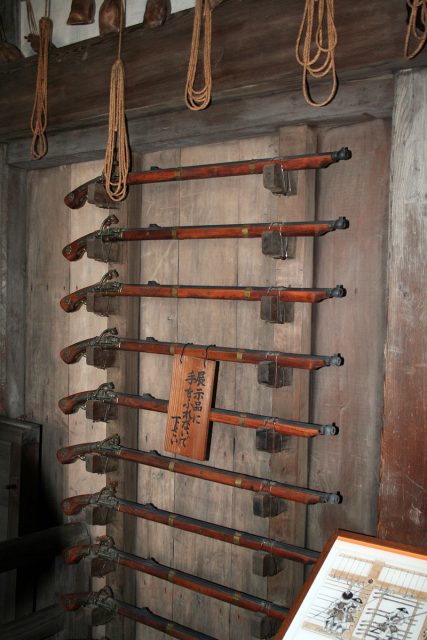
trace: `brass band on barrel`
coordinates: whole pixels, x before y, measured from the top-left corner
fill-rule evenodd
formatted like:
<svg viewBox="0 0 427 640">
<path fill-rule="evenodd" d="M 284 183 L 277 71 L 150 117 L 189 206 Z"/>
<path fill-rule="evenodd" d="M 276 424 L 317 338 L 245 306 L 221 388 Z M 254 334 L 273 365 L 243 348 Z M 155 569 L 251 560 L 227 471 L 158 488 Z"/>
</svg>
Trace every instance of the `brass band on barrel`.
<svg viewBox="0 0 427 640">
<path fill-rule="evenodd" d="M 167 579 L 169 580 L 167 581 L 173 582 L 176 574 L 175 570 L 173 570 L 171 569 L 168 573 Z"/>
<path fill-rule="evenodd" d="M 169 515 L 168 520 L 168 526 L 173 527 L 174 527 L 174 524 L 176 517 L 175 515 Z"/>
<path fill-rule="evenodd" d="M 174 471 L 174 469 L 176 461 L 174 460 L 173 460 L 169 463 L 168 470 L 172 472 Z"/>
<path fill-rule="evenodd" d="M 245 425 L 246 415 L 247 414 L 240 414 L 239 417 L 239 426 L 243 427 Z"/>
<path fill-rule="evenodd" d="M 236 355 L 236 359 L 239 360 L 243 360 L 243 358 L 244 352 L 242 351 L 237 351 Z"/>
<path fill-rule="evenodd" d="M 178 295 L 178 289 L 175 287 L 174 286 L 171 290 L 171 297 L 177 297 Z"/>
<path fill-rule="evenodd" d="M 236 478 L 234 483 L 236 487 L 241 487 L 243 479 L 242 477 L 237 477 L 239 478 Z"/>
<path fill-rule="evenodd" d="M 247 227 L 243 227 L 242 230 L 242 236 L 247 237 L 249 234 L 249 228 Z"/>
<path fill-rule="evenodd" d="M 175 345 L 171 345 L 169 349 L 170 355 L 174 355 L 175 353 Z"/>
<path fill-rule="evenodd" d="M 250 300 L 251 296 L 251 291 L 253 290 L 249 287 L 246 287 L 244 292 L 245 296 L 246 299 Z"/>
<path fill-rule="evenodd" d="M 238 545 L 240 545 L 240 539 L 242 535 L 242 533 L 240 532 L 235 532 L 235 533 L 233 536 L 233 544 Z"/>
</svg>

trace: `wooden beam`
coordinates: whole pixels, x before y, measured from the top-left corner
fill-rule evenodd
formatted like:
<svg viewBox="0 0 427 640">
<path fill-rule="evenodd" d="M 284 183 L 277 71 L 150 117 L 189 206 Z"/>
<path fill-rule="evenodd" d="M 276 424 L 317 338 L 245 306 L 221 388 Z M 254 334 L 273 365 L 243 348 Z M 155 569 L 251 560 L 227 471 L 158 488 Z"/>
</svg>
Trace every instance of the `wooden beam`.
<svg viewBox="0 0 427 640">
<path fill-rule="evenodd" d="M 181 147 L 249 137 L 273 132 L 281 127 L 302 124 L 342 124 L 366 119 L 392 117 L 394 83 L 392 75 L 380 79 L 356 80 L 342 84 L 335 100 L 324 109 L 314 109 L 301 100 L 300 91 L 247 98 L 217 104 L 196 115 L 185 108 L 174 113 L 160 113 L 134 119 L 129 122 L 129 134 L 133 152 L 157 151 L 175 146 Z M 103 158 L 107 137 L 107 125 L 97 125 L 92 127 L 49 134 L 49 153 L 36 164 L 38 169 Z M 30 154 L 30 138 L 21 138 L 8 144 L 6 161 L 10 165 L 26 169 L 34 168 L 35 163 Z"/>
<path fill-rule="evenodd" d="M 301 69 L 295 61 L 294 47 L 302 12 L 301 0 L 288 0 L 285 11 L 282 0 L 228 0 L 215 9 L 212 58 L 214 90 L 212 109 L 219 103 L 247 96 L 271 95 L 277 92 L 296 92 L 301 86 Z M 151 30 L 138 25 L 127 29 L 124 37 L 123 54 L 127 78 L 126 103 L 128 120 L 149 114 L 169 113 L 184 109 L 183 98 L 193 20 L 193 10 L 174 13 L 161 29 Z M 339 3 L 336 12 L 339 46 L 337 52 L 337 67 L 341 82 L 378 76 L 414 65 L 427 65 L 427 50 L 410 62 L 403 59 L 403 44 L 406 25 L 406 9 L 401 0 L 360 0 L 356 3 Z M 49 67 L 49 132 L 106 123 L 107 115 L 110 71 L 117 52 L 117 37 L 113 34 L 103 38 L 96 38 L 62 48 L 51 55 Z M 0 142 L 27 135 L 34 92 L 37 60 L 33 57 L 20 62 L 5 64 L 0 70 Z M 192 114 L 193 123 L 197 121 L 201 114 Z M 303 107 L 304 99 L 300 96 L 299 104 Z"/>
<path fill-rule="evenodd" d="M 388 321 L 385 354 L 384 420 L 381 450 L 381 462 L 378 535 L 383 538 L 414 545 L 427 545 L 426 484 L 427 454 L 426 441 L 426 408 L 427 366 L 425 360 L 425 285 L 427 278 L 426 254 L 427 250 L 427 202 L 425 178 L 425 167 L 427 152 L 425 133 L 427 126 L 427 70 L 401 73 L 396 80 L 395 103 L 393 122 L 391 181 L 391 204 L 389 230 L 388 275 Z"/>
<path fill-rule="evenodd" d="M 0 637 L 4 640 L 43 640 L 47 638 L 51 638 L 55 633 L 59 632 L 63 629 L 65 616 L 65 612 L 63 608 L 60 604 L 56 604 L 25 617 L 7 624 L 0 626 Z"/>
<path fill-rule="evenodd" d="M 71 524 L 66 524 L 51 528 L 31 534 L 0 542 L 0 572 L 4 572 L 19 567 L 26 567 L 43 562 L 57 555 L 69 546 L 80 544 L 87 544 L 90 540 L 87 528 L 83 523 L 76 522 Z"/>
</svg>

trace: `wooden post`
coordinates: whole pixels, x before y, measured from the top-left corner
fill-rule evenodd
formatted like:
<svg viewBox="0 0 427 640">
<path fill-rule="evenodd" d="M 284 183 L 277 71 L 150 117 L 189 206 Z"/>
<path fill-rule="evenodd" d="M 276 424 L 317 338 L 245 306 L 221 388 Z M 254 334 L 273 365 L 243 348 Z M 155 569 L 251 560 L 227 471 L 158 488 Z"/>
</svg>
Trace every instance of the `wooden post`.
<svg viewBox="0 0 427 640">
<path fill-rule="evenodd" d="M 426 263 L 427 241 L 427 205 L 426 176 L 427 142 L 425 136 L 427 124 L 427 70 L 409 71 L 400 73 L 396 80 L 393 125 L 388 266 L 388 320 L 385 351 L 384 422 L 382 433 L 378 536 L 406 544 L 425 545 L 427 528 L 425 471 L 427 463 L 427 451 L 425 441 L 425 391 L 427 387 L 427 367 L 425 359 L 425 325 L 427 267 Z"/>
</svg>

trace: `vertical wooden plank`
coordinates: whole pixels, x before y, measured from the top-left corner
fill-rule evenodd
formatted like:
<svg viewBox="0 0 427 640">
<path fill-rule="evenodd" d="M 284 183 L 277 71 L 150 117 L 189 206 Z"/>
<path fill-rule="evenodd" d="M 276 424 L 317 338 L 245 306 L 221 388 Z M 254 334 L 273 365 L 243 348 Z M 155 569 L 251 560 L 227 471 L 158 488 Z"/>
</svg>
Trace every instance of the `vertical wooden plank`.
<svg viewBox="0 0 427 640">
<path fill-rule="evenodd" d="M 341 353 L 344 357 L 344 367 L 325 369 L 313 375 L 313 420 L 320 423 L 336 421 L 340 428 L 340 434 L 333 438 L 319 438 L 312 442 L 310 476 L 310 485 L 323 490 L 340 490 L 344 498 L 342 505 L 325 505 L 309 511 L 308 528 L 308 545 L 320 550 L 332 531 L 338 527 L 368 534 L 375 533 L 378 480 L 379 437 L 381 426 L 384 330 L 385 318 L 384 292 L 385 282 L 384 263 L 386 250 L 389 149 L 389 127 L 387 122 L 378 120 L 350 126 L 320 130 L 319 148 L 348 146 L 353 151 L 353 158 L 319 173 L 317 215 L 319 219 L 345 215 L 350 220 L 350 228 L 344 232 L 335 232 L 316 241 L 315 286 L 333 286 L 341 282 L 347 290 L 346 298 L 326 301 L 316 307 L 315 328 L 313 347 L 316 353 Z"/>
<path fill-rule="evenodd" d="M 7 224 L 1 227 L 7 231 L 3 234 L 7 239 L 8 250 L 7 255 L 7 317 L 6 328 L 7 338 L 6 349 L 7 383 L 7 416 L 16 418 L 24 414 L 25 379 L 25 355 L 26 295 L 26 272 L 25 268 L 27 239 L 27 208 L 28 176 L 27 172 L 19 169 L 9 168 L 7 172 L 8 180 Z"/>
<path fill-rule="evenodd" d="M 427 143 L 425 135 L 427 124 L 427 70 L 404 72 L 396 78 L 393 120 L 391 177 L 391 199 L 387 272 L 387 331 L 385 351 L 384 420 L 381 447 L 381 465 L 378 532 L 380 537 L 416 545 L 427 545 L 427 518 L 426 512 L 427 462 L 426 439 L 427 435 L 426 406 L 427 370 L 425 355 L 426 278 L 427 230 L 427 200 L 426 183 Z"/>
<path fill-rule="evenodd" d="M 179 184 L 146 185 L 139 191 L 140 197 L 142 191 L 140 225 L 155 224 L 164 225 L 179 225 Z M 178 240 L 156 242 L 146 242 L 139 244 L 141 259 L 141 282 L 155 279 L 162 283 L 173 283 L 178 275 Z M 141 338 L 152 336 L 160 340 L 177 340 L 177 301 L 172 299 L 142 299 L 140 309 L 141 314 L 140 333 Z M 137 538 L 136 553 L 146 557 L 153 557 L 159 562 L 173 566 L 174 543 L 173 530 L 168 527 L 139 520 L 137 524 Z M 174 474 L 160 470 L 138 467 L 138 501 L 151 502 L 160 508 L 174 511 Z M 167 398 L 169 393 L 172 359 L 152 354 L 140 354 L 140 393 L 150 393 L 156 397 Z M 169 618 L 173 617 L 172 602 L 173 586 L 141 573 L 137 577 L 137 605 L 148 606 L 151 610 Z M 162 451 L 166 421 L 164 415 L 143 410 L 140 414 L 139 449 Z M 144 155 L 143 168 L 178 166 L 182 163 L 178 149 Z M 137 625 L 136 635 L 137 639 L 154 640 L 167 637 L 154 630 Z"/>
<path fill-rule="evenodd" d="M 273 392 L 273 415 L 307 422 L 309 416 L 309 372 L 301 370 L 294 370 L 292 385 Z M 275 326 L 274 335 L 274 349 L 298 353 L 311 353 L 311 330 L 312 304 L 294 304 L 294 322 Z M 295 220 L 312 220 L 315 216 L 315 172 L 311 171 L 296 172 L 296 195 L 277 198 L 277 219 L 288 221 Z M 273 479 L 289 482 L 301 486 L 307 486 L 308 471 L 307 452 L 307 442 L 299 438 L 289 438 L 287 449 L 271 457 L 271 473 Z M 295 258 L 276 262 L 276 285 L 303 287 L 313 287 L 313 242 L 311 238 L 297 238 Z M 305 525 L 307 508 L 302 505 L 289 503 L 285 512 L 271 520 L 269 537 L 281 539 L 301 546 L 305 546 Z M 284 571 L 269 579 L 268 597 L 290 606 L 302 583 L 304 573 L 300 564 L 287 561 Z M 306 126 L 284 128 L 280 130 L 279 154 L 286 155 L 313 153 L 317 148 L 316 131 Z"/>
<path fill-rule="evenodd" d="M 0 234 L 0 411 L 3 415 L 7 413 L 7 371 L 6 344 L 7 322 L 7 261 L 8 251 L 6 234 Z M 8 218 L 8 205 L 7 201 L 9 170 L 6 161 L 6 157 L 7 145 L 0 145 L 0 224 L 2 229 L 7 228 Z"/>
<path fill-rule="evenodd" d="M 44 527 L 52 526 L 62 522 L 62 515 L 59 504 L 64 495 L 63 469 L 54 458 L 56 448 L 68 444 L 68 420 L 58 408 L 57 400 L 68 393 L 68 368 L 60 365 L 58 353 L 69 339 L 69 319 L 59 307 L 59 300 L 69 289 L 69 267 L 67 262 L 61 258 L 61 252 L 69 237 L 69 221 L 63 199 L 69 185 L 69 169 L 60 167 L 46 171 L 34 171 L 29 174 L 31 194 L 29 200 L 27 262 L 27 317 L 26 340 L 26 389 L 25 408 L 26 418 L 43 424 L 42 473 L 42 489 L 44 506 L 42 510 Z"/>
<path fill-rule="evenodd" d="M 139 363 L 137 354 L 128 354 L 118 351 L 116 365 L 108 371 L 108 380 L 114 382 L 117 390 L 132 393 L 139 393 Z M 107 424 L 107 435 L 119 434 L 122 445 L 132 448 L 138 448 L 138 436 L 139 412 L 125 407 L 119 407 L 117 419 Z M 140 306 L 136 299 L 121 299 L 118 306 L 119 312 L 108 319 L 108 327 L 116 327 L 120 336 L 139 336 L 139 316 Z M 107 526 L 107 534 L 113 538 L 118 548 L 135 553 L 137 524 L 136 519 L 117 513 L 113 522 Z M 110 264 L 108 268 L 117 268 L 122 282 L 140 282 L 140 267 L 141 247 L 139 243 L 123 243 L 121 247 L 121 264 Z M 132 501 L 137 501 L 137 481 L 138 469 L 136 464 L 119 461 L 118 471 L 107 474 L 107 483 L 117 483 L 118 495 Z M 127 602 L 134 603 L 136 596 L 136 573 L 119 567 L 107 577 L 107 583 L 111 586 L 116 597 Z M 121 227 L 140 227 L 141 211 L 141 190 L 131 189 L 127 198 L 115 212 Z M 135 637 L 137 625 L 131 620 L 118 616 L 107 626 L 107 637 L 122 639 Z M 142 158 L 133 154 L 133 171 L 138 170 L 142 165 Z"/>
<path fill-rule="evenodd" d="M 183 300 L 178 302 L 178 336 L 180 341 L 231 346 L 237 345 L 237 303 L 232 301 L 210 300 Z M 215 284 L 232 285 L 237 281 L 237 240 L 182 241 L 179 245 L 179 284 Z M 215 224 L 238 219 L 238 177 L 182 183 L 180 189 L 180 224 Z M 175 479 L 175 507 L 177 512 L 229 526 L 233 525 L 233 489 L 182 476 Z M 221 542 L 176 531 L 174 561 L 176 567 L 219 582 L 229 583 L 231 574 L 231 549 Z M 174 601 L 174 619 L 216 637 L 229 638 L 229 605 L 208 598 L 199 608 L 198 597 L 192 592 L 182 593 Z M 234 462 L 235 428 L 214 424 L 212 428 L 209 465 L 232 470 Z M 182 166 L 208 162 L 239 160 L 239 148 L 236 142 L 184 149 L 181 154 Z M 233 408 L 235 403 L 236 373 L 233 363 L 220 363 L 215 402 L 216 406 Z"/>
<path fill-rule="evenodd" d="M 239 178 L 235 199 L 236 213 L 232 222 L 244 223 L 248 222 L 275 221 L 276 197 L 263 187 L 262 175 Z M 261 240 L 238 239 L 235 248 L 238 258 L 237 285 L 242 286 L 273 286 L 275 282 L 276 261 L 262 254 Z M 236 347 L 273 350 L 274 326 L 260 319 L 260 303 L 240 303 L 236 305 Z M 257 366 L 233 365 L 236 384 L 235 409 L 272 416 L 272 390 L 257 383 Z M 270 454 L 257 451 L 255 447 L 256 431 L 235 428 L 233 470 L 266 478 L 270 478 Z M 232 587 L 262 597 L 267 597 L 267 579 L 252 574 L 252 553 L 233 546 L 231 550 L 232 560 L 232 571 L 230 577 Z M 269 519 L 253 515 L 253 493 L 234 489 L 232 527 L 268 537 Z M 278 155 L 278 135 L 274 135 L 245 140 L 237 143 L 240 160 L 264 157 L 274 157 Z M 237 607 L 230 607 L 230 638 L 237 640 L 243 637 L 250 637 L 253 615 Z"/>
</svg>

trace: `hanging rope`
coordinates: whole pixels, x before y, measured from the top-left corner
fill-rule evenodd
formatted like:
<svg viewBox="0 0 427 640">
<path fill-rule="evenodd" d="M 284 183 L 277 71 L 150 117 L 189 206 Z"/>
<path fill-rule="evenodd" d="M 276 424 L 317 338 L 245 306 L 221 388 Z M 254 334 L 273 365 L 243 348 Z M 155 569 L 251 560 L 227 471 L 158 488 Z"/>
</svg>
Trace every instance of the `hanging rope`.
<svg viewBox="0 0 427 640">
<path fill-rule="evenodd" d="M 335 65 L 335 50 L 337 43 L 337 34 L 334 21 L 334 0 L 306 0 L 304 12 L 299 31 L 296 44 L 296 59 L 303 68 L 302 88 L 304 97 L 307 103 L 315 107 L 321 107 L 330 103 L 336 94 L 338 84 Z M 309 77 L 316 79 L 324 77 L 332 74 L 332 87 L 326 99 L 320 102 L 315 101 L 311 96 L 309 84 Z M 316 8 L 317 3 L 317 20 L 315 20 Z M 305 41 L 302 46 L 303 36 Z M 314 51 L 312 56 L 312 47 Z"/>
<path fill-rule="evenodd" d="M 53 24 L 49 16 L 49 5 L 48 0 L 45 1 L 45 15 L 39 20 L 40 43 L 38 55 L 38 61 L 36 89 L 32 114 L 30 123 L 33 136 L 31 150 L 33 158 L 38 160 L 44 157 L 47 152 L 47 142 L 45 134 L 47 123 L 47 102 L 48 86 L 47 81 L 49 48 L 52 34 Z"/>
<path fill-rule="evenodd" d="M 110 86 L 109 120 L 108 137 L 104 165 L 105 187 L 110 198 L 115 201 L 121 201 L 126 197 L 127 189 L 127 178 L 129 171 L 130 157 L 125 115 L 125 72 L 123 62 L 121 58 L 123 19 L 124 7 L 121 1 L 120 24 L 118 54 L 111 71 Z"/>
<path fill-rule="evenodd" d="M 28 24 L 30 32 L 30 34 L 34 35 L 38 35 L 38 29 L 33 9 L 31 0 L 26 0 L 26 8 L 27 12 Z M 45 14 L 46 16 L 46 11 Z"/>
<path fill-rule="evenodd" d="M 196 0 L 192 40 L 185 94 L 185 99 L 187 107 L 191 110 L 197 111 L 205 109 L 211 101 L 212 87 L 211 56 L 212 34 L 212 11 L 209 0 Z M 198 63 L 198 59 L 203 15 L 204 17 L 204 40 L 203 63 L 204 84 L 201 89 L 195 90 L 195 82 Z"/>
<path fill-rule="evenodd" d="M 427 40 L 427 0 L 406 0 L 410 11 L 404 49 L 404 54 L 407 59 L 411 59 L 417 56 L 424 46 Z M 418 44 L 412 52 L 409 51 L 411 40 L 415 40 Z"/>
</svg>

